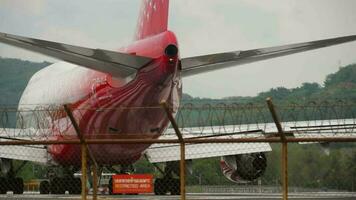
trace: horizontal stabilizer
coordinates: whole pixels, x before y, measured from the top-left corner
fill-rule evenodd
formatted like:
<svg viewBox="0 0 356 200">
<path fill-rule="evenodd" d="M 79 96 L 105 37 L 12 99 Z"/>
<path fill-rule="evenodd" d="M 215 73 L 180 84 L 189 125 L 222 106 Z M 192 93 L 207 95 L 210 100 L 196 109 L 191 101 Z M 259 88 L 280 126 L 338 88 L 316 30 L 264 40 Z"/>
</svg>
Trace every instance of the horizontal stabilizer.
<svg viewBox="0 0 356 200">
<path fill-rule="evenodd" d="M 42 40 L 30 38 L 8 34 L 0 33 L 0 42 L 25 49 L 59 59 L 68 62 L 86 67 L 95 70 L 113 75 L 115 77 L 125 77 L 129 76 L 133 74 L 140 68 L 144 66 L 149 63 L 152 59 L 150 58 L 133 55 L 111 51 L 104 50 L 100 49 L 93 49 L 82 47 L 65 44 Z"/>
<path fill-rule="evenodd" d="M 330 46 L 353 41 L 356 40 L 356 35 L 351 35 L 353 36 L 348 36 L 329 39 L 293 44 L 273 47 L 257 49 L 242 51 L 237 51 L 207 55 L 185 58 L 181 59 L 182 69 L 182 76 L 188 76 L 220 69 L 231 67 L 238 65 L 250 63 L 268 59 L 292 54 L 296 53 Z"/>
</svg>

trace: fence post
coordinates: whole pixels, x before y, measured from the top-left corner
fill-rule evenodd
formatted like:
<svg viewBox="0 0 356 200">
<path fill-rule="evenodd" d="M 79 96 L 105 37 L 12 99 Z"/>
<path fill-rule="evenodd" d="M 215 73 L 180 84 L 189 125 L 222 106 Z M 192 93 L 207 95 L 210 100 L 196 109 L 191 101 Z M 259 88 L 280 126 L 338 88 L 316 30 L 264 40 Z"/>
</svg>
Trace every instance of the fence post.
<svg viewBox="0 0 356 200">
<path fill-rule="evenodd" d="M 186 199 L 185 182 L 185 151 L 185 144 L 186 143 L 182 142 L 180 144 L 181 157 L 180 162 L 180 188 L 181 196 L 181 200 L 185 200 Z"/>
<path fill-rule="evenodd" d="M 281 125 L 276 111 L 271 98 L 267 98 L 266 100 L 273 119 L 277 128 L 279 134 L 281 139 L 282 145 L 282 151 L 281 158 L 282 164 L 281 162 L 282 168 L 281 167 L 282 178 L 283 198 L 285 200 L 289 199 L 288 198 L 288 143 L 286 139 L 286 137 Z"/>
<path fill-rule="evenodd" d="M 287 142 L 283 142 L 282 145 L 282 170 L 283 184 L 283 188 L 284 192 L 283 195 L 283 199 L 286 200 L 288 199 L 288 144 Z"/>
<path fill-rule="evenodd" d="M 181 200 L 185 200 L 186 199 L 185 184 L 185 166 L 186 168 L 185 159 L 185 142 L 180 131 L 178 126 L 171 112 L 170 111 L 168 106 L 166 102 L 162 102 L 161 105 L 165 111 L 167 115 L 167 116 L 171 123 L 174 129 L 180 143 L 180 184 Z"/>
<path fill-rule="evenodd" d="M 75 130 L 77 135 L 80 140 L 81 152 L 81 169 L 82 173 L 81 180 L 81 186 L 82 190 L 81 194 L 82 200 L 86 200 L 87 198 L 87 190 L 86 186 L 87 180 L 87 150 L 88 148 L 86 144 L 83 136 L 80 131 L 80 129 L 77 123 L 76 122 L 74 117 L 70 109 L 70 105 L 63 105 L 64 109 L 70 120 Z"/>
<path fill-rule="evenodd" d="M 87 149 L 85 144 L 83 142 L 81 145 L 81 161 L 82 175 L 81 182 L 82 190 L 81 194 L 82 200 L 86 200 L 87 198 L 87 190 L 86 186 L 87 180 Z"/>
<path fill-rule="evenodd" d="M 93 200 L 97 200 L 98 183 L 97 165 L 93 164 L 95 165 L 92 165 L 93 179 Z"/>
</svg>

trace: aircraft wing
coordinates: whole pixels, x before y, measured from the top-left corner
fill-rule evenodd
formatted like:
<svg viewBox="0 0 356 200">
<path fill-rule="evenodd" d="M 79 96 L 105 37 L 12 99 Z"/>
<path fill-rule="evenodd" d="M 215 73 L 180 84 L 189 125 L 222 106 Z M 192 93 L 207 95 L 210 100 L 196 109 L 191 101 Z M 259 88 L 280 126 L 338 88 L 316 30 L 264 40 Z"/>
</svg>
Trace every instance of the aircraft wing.
<svg viewBox="0 0 356 200">
<path fill-rule="evenodd" d="M 235 66 L 259 61 L 268 59 L 292 54 L 300 52 L 312 50 L 349 42 L 356 40 L 356 35 L 352 35 L 350 36 L 340 37 L 329 39 L 287 45 L 265 48 L 256 49 L 241 51 L 236 51 L 221 53 L 191 57 L 181 59 L 182 71 L 182 76 L 184 77 L 216 70 Z"/>
<path fill-rule="evenodd" d="M 321 138 L 326 137 L 333 138 L 331 137 L 346 138 L 356 138 L 356 119 L 351 118 L 349 119 L 337 119 L 327 120 L 305 121 L 301 121 L 297 123 L 289 123 L 288 126 L 289 131 L 293 132 L 294 137 L 299 138 Z M 308 144 L 315 143 L 317 142 L 303 142 L 300 144 Z"/>
<path fill-rule="evenodd" d="M 281 122 L 283 129 L 289 137 L 304 138 L 312 138 L 335 137 L 356 138 L 356 119 L 332 119 L 330 120 L 298 121 L 292 122 Z M 197 138 L 204 139 L 221 138 L 257 138 L 266 137 L 270 135 L 278 133 L 278 131 L 274 123 L 262 123 L 258 124 L 249 124 L 231 125 L 217 126 L 195 127 L 189 127 L 181 129 L 181 132 L 184 138 Z M 242 154 L 273 151 L 268 143 L 226 143 L 222 144 L 216 143 L 200 143 L 198 144 L 186 144 L 186 159 L 197 159 Z M 146 156 L 151 163 L 165 162 L 170 161 L 176 161 L 180 160 L 180 144 L 153 144 L 146 152 Z M 177 138 L 173 129 L 167 129 L 165 135 L 161 136 L 160 139 L 177 139 Z M 310 142 L 301 144 L 312 144 Z"/>
<path fill-rule="evenodd" d="M 195 159 L 224 156 L 231 155 L 243 154 L 272 151 L 271 146 L 267 143 L 224 143 L 223 145 L 216 143 L 203 143 L 199 144 L 185 144 L 185 156 L 186 160 Z M 145 152 L 146 156 L 151 163 L 155 163 L 172 161 L 176 161 L 180 160 L 180 144 L 154 144 Z M 255 137 L 262 137 L 263 133 L 259 130 L 258 130 L 247 133 L 235 134 L 212 135 L 200 136 L 199 138 L 232 138 Z M 167 134 L 160 137 L 160 139 L 178 139 L 175 135 L 171 134 Z M 197 138 L 194 134 L 189 134 L 191 135 L 184 134 L 184 138 Z"/>
<path fill-rule="evenodd" d="M 99 49 L 93 49 L 71 45 L 36 39 L 3 33 L 0 32 L 0 42 L 17 47 L 18 47 L 42 54 L 85 67 L 95 70 L 113 75 L 115 77 L 125 77 L 129 76 L 133 74 L 139 69 L 149 63 L 152 59 L 150 58 L 122 53 L 111 51 Z"/>
<path fill-rule="evenodd" d="M 45 145 L 0 145 L 0 158 L 13 159 L 17 160 L 28 161 L 45 164 L 49 162 L 51 158 L 49 154 Z M 28 133 L 33 132 L 33 130 L 27 129 L 13 129 L 5 128 L 0 130 L 0 141 L 26 140 L 30 140 L 30 138 L 25 136 L 20 136 L 20 135 Z M 13 136 L 17 134 L 17 137 Z"/>
</svg>

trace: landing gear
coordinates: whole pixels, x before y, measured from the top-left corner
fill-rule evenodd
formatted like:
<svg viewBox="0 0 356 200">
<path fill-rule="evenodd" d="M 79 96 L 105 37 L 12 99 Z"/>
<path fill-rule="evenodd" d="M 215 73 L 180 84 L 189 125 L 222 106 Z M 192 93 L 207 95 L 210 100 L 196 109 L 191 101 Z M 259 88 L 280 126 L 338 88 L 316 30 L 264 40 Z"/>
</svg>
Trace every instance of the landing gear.
<svg viewBox="0 0 356 200">
<path fill-rule="evenodd" d="M 24 186 L 23 179 L 18 177 L 16 177 L 16 174 L 25 166 L 27 162 L 25 161 L 15 170 L 12 163 L 12 160 L 8 159 L 1 158 L 0 160 L 2 173 L 5 174 L 5 177 L 0 177 L 0 194 L 5 194 L 9 191 L 13 191 L 14 194 L 23 194 L 24 190 Z"/>
<path fill-rule="evenodd" d="M 40 194 L 50 194 L 48 193 L 55 194 L 65 194 L 66 190 L 67 192 L 68 190 L 69 194 L 81 194 L 81 179 L 79 178 L 66 178 L 54 177 L 51 182 L 46 181 L 42 181 L 40 184 Z"/>
<path fill-rule="evenodd" d="M 161 178 L 157 178 L 154 183 L 154 193 L 157 195 L 164 195 L 168 192 L 168 188 L 165 182 L 166 182 L 165 180 Z"/>
<path fill-rule="evenodd" d="M 154 187 L 154 193 L 157 195 L 165 195 L 169 192 L 172 195 L 180 195 L 180 188 L 179 169 L 179 163 L 177 162 L 167 162 L 164 171 L 159 169 L 161 171 L 164 176 L 163 178 L 158 178 L 155 180 Z M 174 175 L 178 177 L 179 178 L 173 178 Z"/>
<path fill-rule="evenodd" d="M 170 184 L 170 189 L 171 195 L 180 195 L 180 179 L 172 179 L 171 186 Z"/>
<path fill-rule="evenodd" d="M 64 179 L 62 178 L 57 177 L 53 178 L 53 179 L 50 184 L 50 190 L 51 194 L 65 194 L 65 185 L 63 181 Z"/>
<path fill-rule="evenodd" d="M 49 180 L 45 180 L 40 182 L 40 188 L 39 186 L 40 194 L 50 194 L 48 193 L 55 194 L 63 194 L 67 191 L 71 194 L 81 194 L 81 179 L 73 176 L 75 169 L 69 168 L 69 167 L 63 169 L 63 177 L 58 177 L 55 172 L 54 174 L 50 169 L 48 174 Z"/>
<path fill-rule="evenodd" d="M 1 177 L 0 180 L 0 194 L 6 194 L 7 191 L 13 191 L 14 194 L 23 194 L 24 190 L 24 186 L 23 179 L 21 178 L 9 178 Z"/>
<path fill-rule="evenodd" d="M 180 195 L 180 181 L 179 179 L 171 178 L 157 178 L 154 183 L 154 193 L 157 195 L 166 195 L 169 191 L 171 195 Z"/>
<path fill-rule="evenodd" d="M 7 182 L 6 178 L 2 177 L 0 177 L 0 194 L 6 194 L 7 190 Z"/>
<path fill-rule="evenodd" d="M 49 181 L 41 181 L 40 184 L 39 188 L 40 192 L 40 194 L 49 194 L 50 192 L 50 185 Z"/>
<path fill-rule="evenodd" d="M 8 179 L 9 184 L 10 188 L 10 190 L 12 190 L 14 194 L 23 194 L 24 190 L 24 186 L 23 179 L 21 178 L 15 178 L 11 179 L 12 178 Z"/>
<path fill-rule="evenodd" d="M 70 194 L 81 194 L 82 190 L 81 185 L 81 179 L 79 178 L 75 178 L 70 182 L 69 187 L 68 191 L 69 193 Z"/>
</svg>

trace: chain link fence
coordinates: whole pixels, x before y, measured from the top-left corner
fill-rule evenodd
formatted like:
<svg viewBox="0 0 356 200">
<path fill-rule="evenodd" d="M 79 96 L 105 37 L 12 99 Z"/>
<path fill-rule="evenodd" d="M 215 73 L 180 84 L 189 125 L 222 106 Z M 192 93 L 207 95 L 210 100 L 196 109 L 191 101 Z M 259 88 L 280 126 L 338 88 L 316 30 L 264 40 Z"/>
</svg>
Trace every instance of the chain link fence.
<svg viewBox="0 0 356 200">
<path fill-rule="evenodd" d="M 17 195 L 37 195 L 41 194 L 72 195 L 81 195 L 83 200 L 90 196 L 95 199 L 106 198 L 106 195 L 127 194 L 181 195 L 182 200 L 186 198 L 186 194 L 207 193 L 275 195 L 279 198 L 297 194 L 325 195 L 339 197 L 347 195 L 354 197 L 356 178 L 355 124 L 356 104 L 344 101 L 327 102 L 323 101 L 299 104 L 293 103 L 276 103 L 272 110 L 265 104 L 238 104 L 214 103 L 208 104 L 190 103 L 182 105 L 179 111 L 165 104 L 147 107 L 130 107 L 89 109 L 74 105 L 59 106 L 53 105 L 43 106 L 29 105 L 18 108 L 4 107 L 0 108 L 0 162 L 2 176 L 0 178 L 0 194 L 11 193 Z M 277 128 L 279 123 L 283 131 Z M 278 118 L 272 116 L 273 111 Z"/>
</svg>

